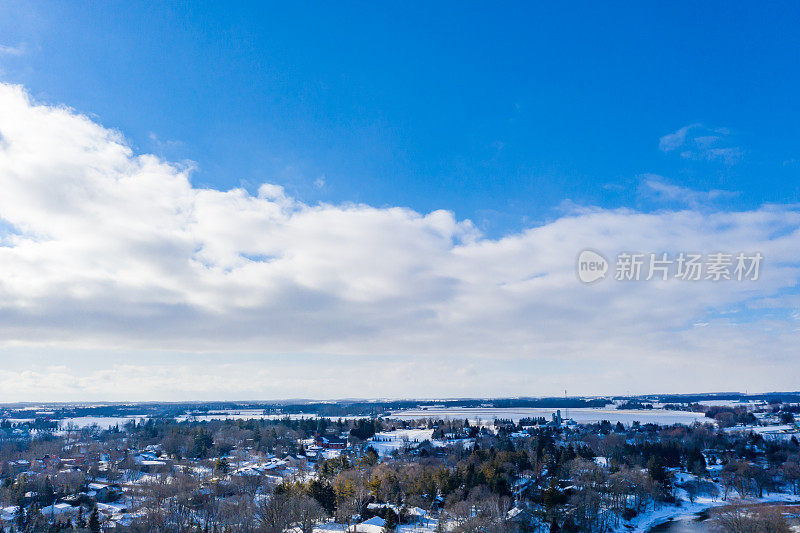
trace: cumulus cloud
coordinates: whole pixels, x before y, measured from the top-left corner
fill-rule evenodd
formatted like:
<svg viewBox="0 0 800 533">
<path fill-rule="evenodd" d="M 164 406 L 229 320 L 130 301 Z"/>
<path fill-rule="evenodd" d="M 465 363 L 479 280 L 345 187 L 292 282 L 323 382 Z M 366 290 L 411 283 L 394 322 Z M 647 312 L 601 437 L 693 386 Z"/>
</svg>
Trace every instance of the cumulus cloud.
<svg viewBox="0 0 800 533">
<path fill-rule="evenodd" d="M 241 188 L 223 191 L 193 186 L 190 168 L 133 151 L 121 134 L 65 107 L 34 103 L 21 87 L 0 84 L 0 344 L 8 357 L 24 347 L 56 358 L 64 350 L 78 350 L 97 361 L 87 373 L 55 364 L 26 368 L 5 368 L 0 374 L 5 394 L 27 394 L 41 383 L 60 383 L 62 397 L 101 394 L 100 380 L 127 399 L 152 399 L 167 390 L 182 397 L 227 396 L 231 388 L 250 396 L 334 396 L 551 394 L 567 383 L 585 392 L 620 391 L 629 380 L 649 380 L 647 389 L 677 389 L 673 379 L 658 370 L 668 364 L 725 365 L 728 370 L 708 381 L 725 388 L 769 383 L 761 353 L 769 352 L 769 363 L 800 371 L 794 355 L 798 339 L 796 320 L 741 313 L 736 323 L 725 312 L 732 309 L 758 309 L 758 301 L 778 296 L 797 284 L 800 214 L 793 206 L 770 206 L 748 212 L 722 212 L 687 209 L 654 213 L 596 208 L 575 210 L 543 225 L 497 239 L 484 238 L 472 223 L 444 210 L 421 214 L 411 209 L 353 204 L 308 204 L 290 196 L 277 184 L 263 183 L 254 196 Z M 760 251 L 766 259 L 760 280 L 748 283 L 658 282 L 624 283 L 607 280 L 591 287 L 580 284 L 574 272 L 577 254 L 587 247 L 612 256 L 621 251 Z M 144 365 L 140 356 L 154 350 L 188 354 L 224 354 L 218 362 L 199 365 L 170 361 L 168 356 Z M 279 355 L 294 354 L 294 365 L 265 369 L 259 361 L 233 366 L 234 354 L 255 354 L 269 362 Z M 365 368 L 385 385 L 377 388 L 360 385 Z M 452 379 L 442 377 L 456 367 L 476 370 Z M 655 184 L 662 194 L 685 196 L 689 193 Z M 111 363 L 96 356 L 103 351 L 122 355 Z M 694 377 L 680 383 L 702 384 Z"/>
</svg>

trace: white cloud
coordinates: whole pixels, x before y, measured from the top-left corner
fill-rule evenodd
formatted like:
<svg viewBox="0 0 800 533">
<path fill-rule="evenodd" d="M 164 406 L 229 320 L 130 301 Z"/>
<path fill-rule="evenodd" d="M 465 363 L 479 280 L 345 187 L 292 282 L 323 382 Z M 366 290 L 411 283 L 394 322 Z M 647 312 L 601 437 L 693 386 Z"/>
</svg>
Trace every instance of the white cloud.
<svg viewBox="0 0 800 533">
<path fill-rule="evenodd" d="M 795 321 L 752 316 L 735 327 L 717 313 L 778 295 L 797 284 L 800 213 L 792 206 L 772 206 L 746 212 L 711 212 L 694 209 L 653 213 L 595 208 L 575 210 L 549 223 L 498 239 L 483 238 L 471 223 L 443 210 L 424 214 L 406 208 L 302 203 L 275 184 L 261 184 L 255 197 L 242 189 L 223 191 L 192 187 L 189 169 L 131 149 L 120 134 L 64 107 L 34 104 L 20 87 L 0 85 L 0 250 L 0 344 L 8 362 L 19 349 L 35 350 L 51 363 L 3 368 L 0 379 L 6 399 L 56 394 L 65 397 L 123 397 L 131 399 L 230 397 L 235 390 L 248 397 L 331 397 L 338 396 L 546 394 L 568 387 L 585 393 L 628 390 L 632 379 L 652 390 L 785 386 L 800 368 L 794 353 L 799 339 Z M 619 251 L 760 251 L 767 259 L 761 280 L 753 283 L 618 283 L 610 279 L 590 287 L 579 284 L 574 272 L 575 257 L 585 247 L 613 255 Z M 169 356 L 144 364 L 142 355 L 155 350 L 186 354 L 222 353 L 216 363 L 170 362 Z M 60 368 L 58 353 L 74 349 L 95 361 L 90 369 Z M 727 369 L 715 375 L 677 376 L 662 369 L 675 364 Z M 477 371 L 456 379 L 446 375 L 461 364 Z M 275 356 L 290 354 L 296 363 L 274 368 Z M 659 192 L 679 197 L 689 193 L 662 184 Z M 787 370 L 776 376 L 765 371 L 779 362 Z M 258 354 L 260 362 L 247 361 L 233 354 Z M 120 355 L 112 361 L 96 357 L 106 350 Z M 369 375 L 380 379 L 365 386 Z"/>
<path fill-rule="evenodd" d="M 663 177 L 653 174 L 647 174 L 642 177 L 640 192 L 644 195 L 659 201 L 671 203 L 675 202 L 681 204 L 697 209 L 710 206 L 716 201 L 737 196 L 736 192 L 717 189 L 713 189 L 709 191 L 701 191 L 668 183 Z"/>
<path fill-rule="evenodd" d="M 662 136 L 659 141 L 659 148 L 661 151 L 668 152 L 677 149 L 685 144 L 687 135 L 689 131 L 700 126 L 699 124 L 694 124 L 685 126 L 672 133 Z"/>
<path fill-rule="evenodd" d="M 719 161 L 727 165 L 731 165 L 739 161 L 744 154 L 740 147 L 730 145 L 730 130 L 726 128 L 708 128 L 700 124 L 690 124 L 660 138 L 659 149 L 663 152 L 669 152 L 678 151 L 681 157 L 685 159 L 713 161 Z"/>
<path fill-rule="evenodd" d="M 182 141 L 167 139 L 165 140 L 160 137 L 154 132 L 149 132 L 148 139 L 155 151 L 160 155 L 172 153 L 185 147 L 185 145 Z"/>
<path fill-rule="evenodd" d="M 25 45 L 21 44 L 16 46 L 4 45 L 0 44 L 0 55 L 13 56 L 19 56 L 23 55 L 26 51 Z"/>
</svg>

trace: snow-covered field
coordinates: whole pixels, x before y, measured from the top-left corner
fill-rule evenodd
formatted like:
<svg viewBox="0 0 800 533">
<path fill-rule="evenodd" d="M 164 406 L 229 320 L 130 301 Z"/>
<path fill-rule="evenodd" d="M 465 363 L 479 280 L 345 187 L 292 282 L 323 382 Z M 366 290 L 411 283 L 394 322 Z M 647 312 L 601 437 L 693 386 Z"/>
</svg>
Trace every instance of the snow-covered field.
<svg viewBox="0 0 800 533">
<path fill-rule="evenodd" d="M 146 421 L 148 417 L 141 415 L 135 416 L 113 417 L 104 417 L 100 416 L 96 417 L 89 416 L 85 417 L 76 417 L 59 420 L 59 426 L 61 430 L 65 430 L 69 427 L 80 428 L 96 425 L 101 428 L 107 429 L 117 425 L 121 427 L 132 420 L 137 422 Z"/>
<path fill-rule="evenodd" d="M 586 424 L 607 420 L 613 423 L 620 422 L 627 426 L 636 421 L 643 423 L 654 423 L 663 425 L 682 424 L 690 425 L 696 422 L 707 423 L 713 423 L 713 420 L 706 418 L 703 413 L 698 413 L 685 411 L 647 410 L 623 410 L 599 408 L 570 408 L 569 410 L 561 409 L 561 414 L 564 419 L 568 416 L 578 423 Z M 415 409 L 391 412 L 393 418 L 408 420 L 424 418 L 447 419 L 469 419 L 471 423 L 490 422 L 496 419 L 510 419 L 516 422 L 523 418 L 544 417 L 549 420 L 551 416 L 558 409 L 552 408 L 436 408 L 434 409 Z"/>
<path fill-rule="evenodd" d="M 766 402 L 762 400 L 750 400 L 746 401 L 732 400 L 704 400 L 696 402 L 705 406 L 713 406 L 736 407 L 742 407 L 753 408 L 753 407 L 766 405 Z"/>
<path fill-rule="evenodd" d="M 800 431 L 793 425 L 774 425 L 760 426 L 749 425 L 745 426 L 737 426 L 725 429 L 726 432 L 735 433 L 753 433 L 758 434 L 766 440 L 777 441 L 789 441 L 793 438 L 800 440 Z"/>
<path fill-rule="evenodd" d="M 578 423 L 591 423 L 607 420 L 613 423 L 620 422 L 629 426 L 634 420 L 643 423 L 656 423 L 664 425 L 678 424 L 691 424 L 696 421 L 703 422 L 713 422 L 699 413 L 679 411 L 649 410 L 628 410 L 576 408 L 561 411 L 562 417 L 567 415 Z M 391 414 L 392 418 L 408 420 L 423 418 L 452 419 L 469 419 L 471 423 L 490 423 L 496 419 L 511 419 L 515 421 L 528 417 L 544 417 L 549 420 L 552 414 L 557 410 L 553 408 L 431 408 L 396 411 Z M 317 414 L 266 414 L 261 410 L 236 410 L 218 411 L 195 415 L 186 414 L 176 417 L 175 421 L 206 421 L 228 419 L 256 419 L 273 420 L 287 417 L 294 420 L 317 418 Z M 116 425 L 123 425 L 131 420 L 145 421 L 149 418 L 143 414 L 131 416 L 113 417 L 96 416 L 76 417 L 59 420 L 60 429 L 65 430 L 69 424 L 76 429 L 95 425 L 106 430 Z M 32 422 L 33 419 L 15 419 L 14 422 Z M 349 416 L 332 418 L 356 419 L 361 417 Z"/>
<path fill-rule="evenodd" d="M 381 432 L 377 433 L 369 440 L 369 444 L 377 451 L 381 457 L 390 455 L 395 451 L 400 450 L 407 446 L 412 448 L 427 440 L 435 447 L 441 447 L 459 442 L 466 447 L 472 446 L 472 441 L 468 439 L 463 439 L 456 441 L 441 441 L 432 439 L 434 429 L 406 429 L 387 432 Z"/>
<path fill-rule="evenodd" d="M 176 421 L 180 422 L 189 420 L 194 421 L 203 421 L 237 419 L 245 420 L 250 419 L 277 420 L 288 418 L 292 420 L 316 419 L 319 415 L 312 413 L 274 414 L 265 414 L 263 410 L 255 409 L 251 410 L 237 410 L 211 411 L 206 414 L 197 415 L 189 414 L 182 415 L 175 418 Z M 338 416 L 334 417 L 327 417 L 334 419 L 356 419 L 365 417 L 343 416 Z"/>
<path fill-rule="evenodd" d="M 415 446 L 427 440 L 432 440 L 433 429 L 408 429 L 406 430 L 400 430 L 376 433 L 369 441 L 371 446 L 377 451 L 380 456 L 386 456 L 397 450 L 401 449 L 405 446 Z"/>
</svg>

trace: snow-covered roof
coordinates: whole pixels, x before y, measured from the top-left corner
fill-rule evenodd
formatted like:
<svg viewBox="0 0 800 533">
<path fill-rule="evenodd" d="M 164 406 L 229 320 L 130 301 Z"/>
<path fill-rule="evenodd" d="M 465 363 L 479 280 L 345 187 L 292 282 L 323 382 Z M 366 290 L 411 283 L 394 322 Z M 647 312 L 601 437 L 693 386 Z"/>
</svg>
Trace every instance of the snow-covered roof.
<svg viewBox="0 0 800 533">
<path fill-rule="evenodd" d="M 376 516 L 359 524 L 351 526 L 348 530 L 349 532 L 370 533 L 383 533 L 385 522 L 385 520 L 380 517 Z"/>
<path fill-rule="evenodd" d="M 59 503 L 45 507 L 40 510 L 43 515 L 60 514 L 76 511 L 78 510 L 74 507 L 65 503 Z"/>
</svg>

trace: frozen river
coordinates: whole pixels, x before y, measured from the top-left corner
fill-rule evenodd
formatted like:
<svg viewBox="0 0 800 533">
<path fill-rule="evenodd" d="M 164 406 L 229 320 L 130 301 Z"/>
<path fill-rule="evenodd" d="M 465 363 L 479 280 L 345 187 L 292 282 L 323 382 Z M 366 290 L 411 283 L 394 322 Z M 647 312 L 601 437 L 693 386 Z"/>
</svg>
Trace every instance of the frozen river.
<svg viewBox="0 0 800 533">
<path fill-rule="evenodd" d="M 706 533 L 714 531 L 710 521 L 708 521 L 708 512 L 699 512 L 701 513 L 690 514 L 674 518 L 649 529 L 647 533 Z"/>
</svg>

